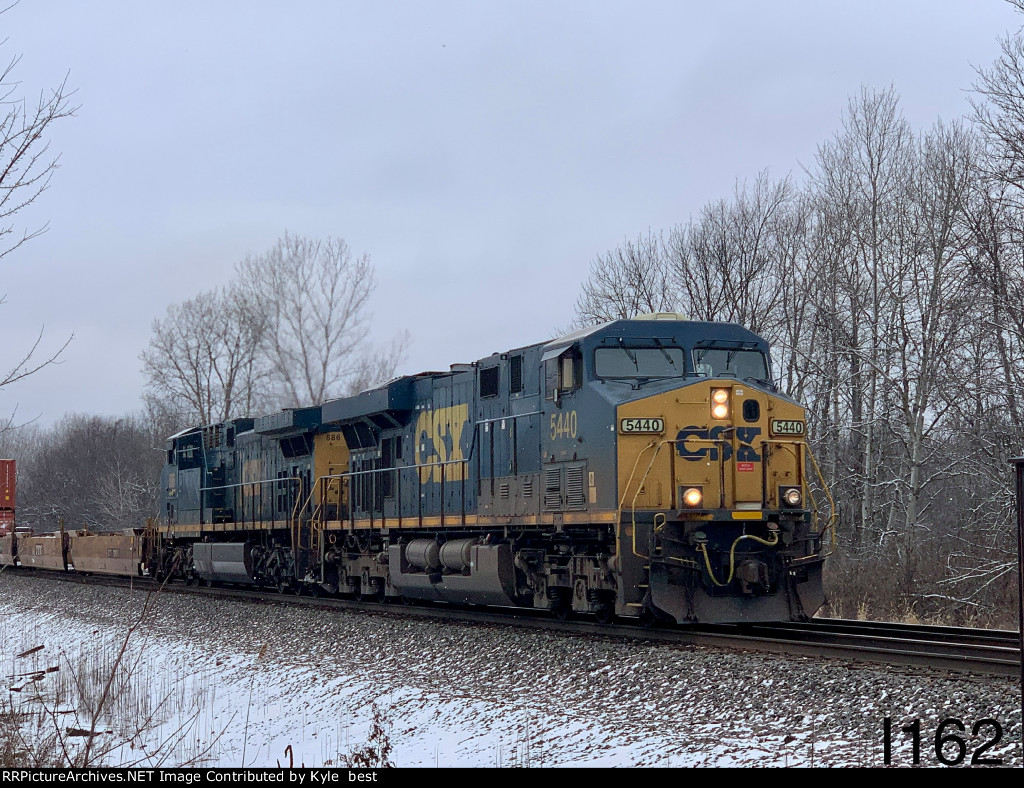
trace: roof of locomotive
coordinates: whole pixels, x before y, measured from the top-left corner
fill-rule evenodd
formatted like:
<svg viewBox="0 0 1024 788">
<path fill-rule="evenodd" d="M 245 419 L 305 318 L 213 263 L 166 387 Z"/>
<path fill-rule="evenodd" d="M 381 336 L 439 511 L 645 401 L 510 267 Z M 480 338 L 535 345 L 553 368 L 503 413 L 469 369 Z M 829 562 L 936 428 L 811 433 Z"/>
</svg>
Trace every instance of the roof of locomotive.
<svg viewBox="0 0 1024 788">
<path fill-rule="evenodd" d="M 693 321 L 678 313 L 652 313 L 628 319 L 618 319 L 582 328 L 554 338 L 508 350 L 501 353 L 535 350 L 541 353 L 543 358 L 551 358 L 580 340 L 598 341 L 603 338 L 638 339 L 650 338 L 669 339 L 686 347 L 698 346 L 704 342 L 735 342 L 758 347 L 767 352 L 768 344 L 763 338 L 743 326 L 731 322 Z M 481 362 L 499 355 L 495 353 L 472 364 L 454 363 L 449 371 L 426 371 L 410 375 L 396 377 L 382 384 L 355 394 L 329 400 L 322 405 L 309 408 L 286 408 L 276 413 L 258 418 L 253 426 L 259 431 L 287 433 L 313 428 L 318 424 L 350 420 L 372 413 L 407 411 L 413 407 L 413 382 L 419 379 L 461 374 L 471 371 Z M 166 439 L 169 445 L 177 438 L 203 428 L 191 425 Z"/>
<path fill-rule="evenodd" d="M 768 344 L 763 338 L 743 326 L 730 322 L 692 321 L 677 313 L 654 313 L 650 315 L 639 315 L 631 319 L 619 319 L 581 329 L 543 343 L 545 356 L 550 356 L 583 339 L 607 337 L 641 339 L 651 337 L 662 339 L 671 337 L 684 346 L 696 346 L 703 342 L 739 342 L 748 343 L 767 350 Z"/>
<path fill-rule="evenodd" d="M 693 321 L 678 313 L 659 312 L 639 315 L 629 319 L 617 319 L 579 329 L 544 341 L 494 353 L 472 364 L 452 363 L 450 371 L 426 371 L 406 376 L 401 376 L 352 396 L 339 398 L 345 400 L 368 395 L 366 399 L 383 396 L 373 393 L 386 391 L 396 384 L 422 378 L 445 376 L 470 371 L 479 363 L 504 353 L 540 349 L 544 357 L 553 356 L 578 341 L 591 338 L 595 339 L 607 337 L 640 339 L 654 337 L 661 339 L 671 338 L 686 347 L 698 346 L 704 342 L 740 342 L 768 350 L 768 343 L 763 338 L 737 323 L 712 321 Z"/>
</svg>

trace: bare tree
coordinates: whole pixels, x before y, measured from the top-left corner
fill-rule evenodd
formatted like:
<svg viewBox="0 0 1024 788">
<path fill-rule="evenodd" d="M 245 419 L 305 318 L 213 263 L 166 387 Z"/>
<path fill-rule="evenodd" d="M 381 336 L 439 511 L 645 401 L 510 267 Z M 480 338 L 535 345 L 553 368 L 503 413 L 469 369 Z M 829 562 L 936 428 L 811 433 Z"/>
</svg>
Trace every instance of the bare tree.
<svg viewBox="0 0 1024 788">
<path fill-rule="evenodd" d="M 941 438 L 951 406 L 959 399 L 958 375 L 950 375 L 950 361 L 964 345 L 972 320 L 965 320 L 971 313 L 975 290 L 969 286 L 969 272 L 959 233 L 961 212 L 974 174 L 974 145 L 970 134 L 962 125 L 937 123 L 932 131 L 920 137 L 912 171 L 908 172 L 907 215 L 904 225 L 906 255 L 894 256 L 895 266 L 887 266 L 895 328 L 894 366 L 882 379 L 901 421 L 893 420 L 893 433 L 899 450 L 897 484 L 903 516 L 901 542 L 904 575 L 903 592 L 910 592 L 921 561 L 922 534 L 933 522 L 926 515 L 928 487 L 947 481 L 959 458 Z"/>
<path fill-rule="evenodd" d="M 773 183 L 766 172 L 761 172 L 750 187 L 746 182 L 737 182 L 732 200 L 719 200 L 705 205 L 696 221 L 673 229 L 667 242 L 669 263 L 674 285 L 682 295 L 683 311 L 700 320 L 725 320 L 739 323 L 774 340 L 778 314 L 776 307 L 780 296 L 778 273 L 779 252 L 774 231 L 779 213 L 793 197 L 794 191 L 789 178 Z"/>
<path fill-rule="evenodd" d="M 14 75 L 22 56 L 14 55 L 0 70 L 0 142 L 0 258 L 4 257 L 47 230 L 47 223 L 34 228 L 18 228 L 16 215 L 35 202 L 48 187 L 59 162 L 59 156 L 50 154 L 47 135 L 54 122 L 73 116 L 78 108 L 71 103 L 74 92 L 68 88 L 66 77 L 55 89 L 41 92 L 37 100 L 31 103 L 18 93 L 20 85 Z M 18 359 L 0 368 L 0 389 L 30 375 L 55 362 L 70 342 L 70 338 L 54 351 L 41 352 L 42 331 L 39 337 Z M 0 430 L 10 426 L 12 419 L 0 420 Z M 10 10 L 13 6 L 0 9 L 0 15 Z M 4 295 L 0 293 L 0 306 L 4 303 Z"/>
<path fill-rule="evenodd" d="M 250 415 L 259 404 L 260 392 L 258 384 L 265 374 L 257 354 L 267 325 L 263 315 L 240 288 L 232 288 L 206 292 L 182 303 L 170 305 L 164 318 L 154 320 L 153 331 L 148 347 L 140 356 L 146 378 L 147 397 L 156 409 L 176 411 L 201 424 L 206 424 L 238 416 Z"/>
<path fill-rule="evenodd" d="M 73 335 L 54 351 L 48 351 L 44 357 L 39 357 L 39 353 L 44 331 L 41 329 L 33 344 L 23 353 L 20 358 L 8 366 L 5 371 L 0 372 L 0 389 L 18 381 L 56 362 L 73 339 Z M 10 425 L 14 416 L 5 422 L 0 420 L 0 430 Z M 5 301 L 4 297 L 0 296 L 0 307 Z"/>
<path fill-rule="evenodd" d="M 359 357 L 346 383 L 344 395 L 353 395 L 366 390 L 389 380 L 394 377 L 397 363 L 404 357 L 406 348 L 411 340 L 408 331 L 403 331 L 393 338 L 385 350 L 371 355 L 363 355 Z"/>
<path fill-rule="evenodd" d="M 0 105 L 6 109 L 0 117 L 0 257 L 4 257 L 28 241 L 46 231 L 47 224 L 31 229 L 17 230 L 14 219 L 20 211 L 33 203 L 47 189 L 59 163 L 59 155 L 51 156 L 46 136 L 52 124 L 64 118 L 73 116 L 77 108 L 71 102 L 74 92 L 68 88 L 66 78 L 55 89 L 41 92 L 37 101 L 30 105 L 26 98 L 16 95 L 20 83 L 13 76 L 21 59 L 21 55 L 15 55 L 0 70 Z M 0 9 L 1 14 L 11 9 Z"/>
<path fill-rule="evenodd" d="M 815 253 L 813 246 L 814 213 L 812 201 L 803 193 L 794 191 L 793 197 L 780 207 L 772 218 L 773 258 L 778 291 L 774 314 L 768 317 L 774 325 L 772 331 L 774 342 L 772 353 L 776 374 L 783 389 L 799 400 L 804 401 L 812 376 L 817 373 L 819 357 L 816 339 L 811 278 Z"/>
<path fill-rule="evenodd" d="M 1024 190 L 1024 38 L 1020 31 L 1000 38 L 1000 54 L 991 67 L 975 69 L 979 80 L 973 85 L 976 96 L 970 99 L 974 112 L 974 121 L 988 143 L 985 158 L 982 162 L 986 175 L 1014 187 L 1019 201 Z M 1006 0 L 1019 11 L 1024 12 L 1024 0 Z"/>
<path fill-rule="evenodd" d="M 157 514 L 158 478 L 164 455 L 154 443 L 151 427 L 144 419 L 133 415 L 116 418 L 69 414 L 51 428 L 11 431 L 21 438 L 18 442 L 20 488 L 19 521 L 37 528 L 55 528 L 62 518 L 69 528 L 86 527 L 91 530 L 106 530 L 142 526 L 146 518 Z"/>
<path fill-rule="evenodd" d="M 398 336 L 387 353 L 380 353 L 366 340 L 369 320 L 368 300 L 375 288 L 373 268 L 368 255 L 356 256 L 343 239 L 320 240 L 286 234 L 265 254 L 246 258 L 236 266 L 237 285 L 252 309 L 266 319 L 260 350 L 266 362 L 269 385 L 279 406 L 289 407 L 313 405 L 343 394 L 355 383 L 377 383 L 391 376 L 402 356 L 407 337 Z"/>
<path fill-rule="evenodd" d="M 804 189 L 760 176 L 751 186 L 739 181 L 731 197 L 709 202 L 693 220 L 676 226 L 657 244 L 655 233 L 597 259 L 576 306 L 578 325 L 628 315 L 641 296 L 703 320 L 736 320 L 770 339 L 787 390 L 807 405 L 810 438 L 844 516 L 843 543 L 827 570 L 833 614 L 899 618 L 916 614 L 949 622 L 1001 624 L 1003 607 L 1015 598 L 1015 546 L 1012 542 L 1013 496 L 1005 474 L 1009 457 L 1018 455 L 1024 436 L 1024 230 L 1024 42 L 1012 36 L 978 100 L 978 129 L 938 122 L 925 133 L 914 132 L 902 115 L 896 91 L 864 89 L 850 101 L 837 134 L 820 145 Z M 1010 0 L 1023 11 L 1024 0 Z"/>
<path fill-rule="evenodd" d="M 849 447 L 855 463 L 848 469 L 852 486 L 843 491 L 852 505 L 855 548 L 867 529 L 877 526 L 879 510 L 891 511 L 891 496 L 878 477 L 881 423 L 887 411 L 882 383 L 885 372 L 890 369 L 895 345 L 892 303 L 886 271 L 907 253 L 900 231 L 913 136 L 899 109 L 899 100 L 894 90 L 875 91 L 864 88 L 858 97 L 850 100 L 842 130 L 818 149 L 816 166 L 812 174 L 812 185 L 822 218 L 819 223 L 822 278 L 827 287 L 818 292 L 818 308 L 845 362 L 844 384 L 833 389 L 842 399 L 834 410 L 848 415 Z"/>
<path fill-rule="evenodd" d="M 591 264 L 589 278 L 582 284 L 582 291 L 576 302 L 573 328 L 581 328 L 616 319 L 630 319 L 638 314 L 675 311 L 679 306 L 670 283 L 667 263 L 659 237 L 649 231 L 646 236 L 639 236 L 635 241 L 625 240 L 622 245 L 597 257 Z"/>
</svg>

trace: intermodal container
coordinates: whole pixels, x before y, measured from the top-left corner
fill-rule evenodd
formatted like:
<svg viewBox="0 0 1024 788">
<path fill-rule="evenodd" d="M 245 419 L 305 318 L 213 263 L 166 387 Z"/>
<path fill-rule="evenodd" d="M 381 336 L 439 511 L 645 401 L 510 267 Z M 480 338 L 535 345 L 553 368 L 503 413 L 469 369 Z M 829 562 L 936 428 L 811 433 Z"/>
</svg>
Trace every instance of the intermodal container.
<svg viewBox="0 0 1024 788">
<path fill-rule="evenodd" d="M 0 459 L 0 535 L 14 530 L 15 504 L 15 461 L 11 459 Z"/>
</svg>

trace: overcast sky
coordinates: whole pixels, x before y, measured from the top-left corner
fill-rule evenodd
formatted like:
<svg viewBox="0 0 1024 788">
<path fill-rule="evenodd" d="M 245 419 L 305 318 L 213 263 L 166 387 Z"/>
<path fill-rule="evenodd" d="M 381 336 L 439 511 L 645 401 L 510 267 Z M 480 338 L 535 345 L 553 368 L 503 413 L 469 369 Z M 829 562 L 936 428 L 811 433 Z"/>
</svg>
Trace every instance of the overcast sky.
<svg viewBox="0 0 1024 788">
<path fill-rule="evenodd" d="M 1 60 L 23 55 L 15 74 L 29 98 L 67 76 L 81 110 L 51 134 L 62 163 L 47 194 L 17 218 L 27 228 L 49 221 L 49 232 L 0 261 L 0 365 L 5 371 L 45 325 L 44 351 L 75 334 L 62 362 L 0 392 L 0 412 L 48 425 L 70 411 L 117 416 L 139 408 L 143 381 L 138 356 L 167 306 L 229 281 L 236 260 L 268 249 L 283 233 L 343 237 L 357 253 L 369 253 L 377 272 L 372 339 L 382 344 L 403 328 L 413 337 L 401 374 L 436 369 L 548 338 L 573 319 L 573 305 L 594 258 L 629 238 L 687 221 L 708 201 L 728 196 L 737 179 L 752 179 L 763 169 L 778 178 L 813 164 L 816 147 L 838 130 L 847 101 L 863 87 L 897 90 L 905 116 L 917 128 L 966 115 L 975 66 L 988 66 L 998 54 L 998 39 L 1024 21 L 1004 0 L 723 1 L 510 0 L 330 2 L 24 0 L 0 17 Z"/>
</svg>

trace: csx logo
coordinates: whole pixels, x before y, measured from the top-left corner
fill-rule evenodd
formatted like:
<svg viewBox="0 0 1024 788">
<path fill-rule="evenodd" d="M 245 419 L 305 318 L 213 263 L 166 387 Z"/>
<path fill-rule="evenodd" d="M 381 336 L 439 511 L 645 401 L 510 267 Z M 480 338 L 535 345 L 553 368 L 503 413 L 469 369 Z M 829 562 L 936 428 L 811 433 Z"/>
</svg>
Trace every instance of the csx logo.
<svg viewBox="0 0 1024 788">
<path fill-rule="evenodd" d="M 734 431 L 739 444 L 736 450 L 736 462 L 759 462 L 761 458 L 751 444 L 755 438 L 761 434 L 761 427 L 736 427 L 718 426 L 711 428 L 706 427 L 688 426 L 678 432 L 676 440 L 679 455 L 689 461 L 697 461 L 704 459 L 718 462 L 720 448 L 723 455 L 722 459 L 728 461 L 732 456 L 733 450 L 728 433 Z"/>
<path fill-rule="evenodd" d="M 433 482 L 438 483 L 442 480 L 442 463 L 445 463 L 443 474 L 446 481 L 461 481 L 465 479 L 465 467 L 462 440 L 464 429 L 468 423 L 468 403 L 432 410 L 421 411 L 417 421 L 416 433 L 417 437 L 415 460 L 417 465 L 426 466 L 420 469 L 421 483 Z"/>
</svg>

